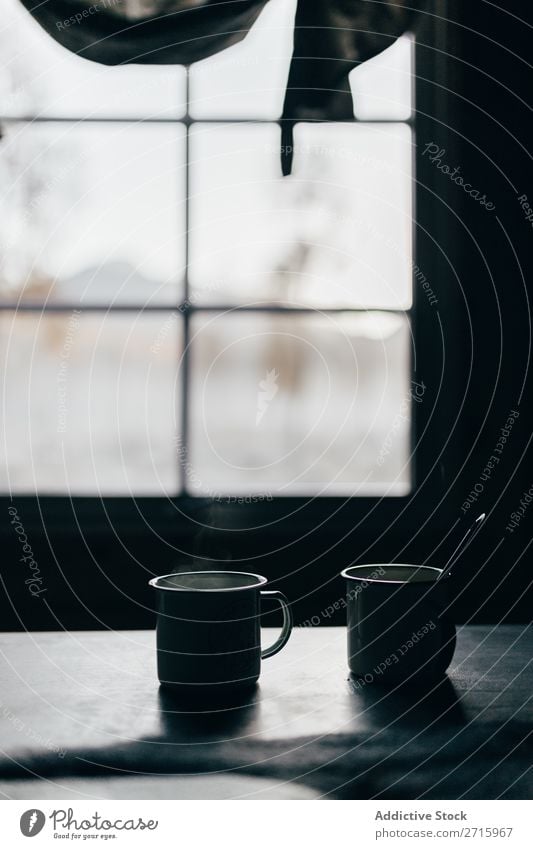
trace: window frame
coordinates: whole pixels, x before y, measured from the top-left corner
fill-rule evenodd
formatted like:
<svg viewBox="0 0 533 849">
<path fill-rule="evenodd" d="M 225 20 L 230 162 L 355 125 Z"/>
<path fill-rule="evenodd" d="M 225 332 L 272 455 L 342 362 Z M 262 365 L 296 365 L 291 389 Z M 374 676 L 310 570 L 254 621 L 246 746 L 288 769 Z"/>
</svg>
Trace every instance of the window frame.
<svg viewBox="0 0 533 849">
<path fill-rule="evenodd" d="M 284 526 L 289 513 L 293 529 L 305 531 L 325 525 L 349 532 L 363 517 L 377 527 L 399 520 L 407 513 L 411 517 L 410 526 L 416 527 L 422 514 L 419 509 L 409 509 L 420 485 L 432 477 L 431 459 L 419 438 L 430 429 L 435 438 L 439 438 L 438 422 L 431 422 L 427 404 L 412 405 L 410 462 L 411 466 L 411 492 L 405 495 L 359 496 L 307 496 L 275 495 L 271 501 L 235 505 L 233 497 L 219 511 L 232 527 L 237 511 L 242 527 L 266 522 L 269 533 L 278 526 Z M 139 519 L 146 526 L 147 534 L 155 526 L 163 532 L 176 524 L 176 511 L 183 516 L 193 515 L 211 503 L 211 499 L 186 493 L 182 460 L 179 492 L 171 498 L 159 495 L 139 496 L 105 495 L 83 496 L 0 493 L 1 509 L 13 501 L 20 503 L 30 525 L 42 528 L 45 520 L 58 530 L 72 512 L 83 526 L 99 527 L 111 520 L 119 527 L 139 526 Z M 245 305 L 198 304 L 191 302 L 188 274 L 189 264 L 189 243 L 185 239 L 185 269 L 182 300 L 176 304 L 141 305 L 127 304 L 110 307 L 104 304 L 78 305 L 74 304 L 0 303 L 0 311 L 66 313 L 75 308 L 87 313 L 108 312 L 181 313 L 184 342 L 181 417 L 181 438 L 183 444 L 188 445 L 190 381 L 190 325 L 192 317 L 199 313 L 225 312 L 229 308 L 242 312 L 262 311 L 279 314 L 313 313 L 313 307 L 297 310 L 274 304 L 259 308 Z M 420 77 L 426 81 L 437 73 L 439 59 L 428 49 L 421 64 L 419 42 L 412 40 L 414 103 L 411 119 L 404 120 L 353 119 L 354 124 L 397 124 L 410 126 L 412 136 L 413 153 L 412 188 L 412 224 L 413 265 L 421 267 L 434 264 L 437 257 L 431 253 L 422 259 L 417 252 L 416 232 L 419 220 L 423 221 L 429 210 L 427 187 L 435 178 L 426 168 L 425 189 L 422 193 L 417 178 L 422 161 L 416 142 L 430 108 L 436 108 L 420 97 Z M 189 231 L 190 147 L 189 130 L 195 124 L 277 124 L 281 129 L 282 121 L 273 119 L 190 118 L 189 73 L 187 68 L 187 113 L 182 118 L 152 118 L 137 120 L 126 118 L 88 118 L 83 120 L 93 123 L 184 124 L 186 131 L 186 212 L 185 227 Z M 419 295 L 412 272 L 412 308 L 399 313 L 407 315 L 417 360 L 430 365 L 426 374 L 437 378 L 438 370 L 431 365 L 438 359 L 438 339 L 423 326 L 427 309 Z M 72 123 L 78 119 L 45 117 L 41 119 L 4 117 L 0 116 L 0 125 L 32 121 Z M 445 299 L 439 294 L 439 307 L 444 313 L 453 309 L 452 299 Z M 361 310 L 343 307 L 324 309 L 324 313 L 347 313 Z M 411 361 L 411 378 L 415 374 Z"/>
</svg>

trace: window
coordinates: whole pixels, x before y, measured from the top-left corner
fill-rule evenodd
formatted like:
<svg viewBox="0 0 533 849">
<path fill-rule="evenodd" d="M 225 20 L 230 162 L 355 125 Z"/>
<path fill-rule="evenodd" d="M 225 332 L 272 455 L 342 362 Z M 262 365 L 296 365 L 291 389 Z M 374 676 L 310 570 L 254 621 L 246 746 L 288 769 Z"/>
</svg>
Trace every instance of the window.
<svg viewBox="0 0 533 849">
<path fill-rule="evenodd" d="M 0 42 L 6 60 L 1 75 L 0 355 L 2 362 L 4 429 L 0 455 L 4 491 L 26 494 L 212 496 L 232 494 L 261 496 L 399 496 L 411 491 L 411 469 L 412 149 L 412 41 L 407 35 L 350 75 L 356 103 L 353 124 L 303 123 L 296 126 L 293 174 L 282 179 L 279 161 L 280 117 L 291 51 L 294 2 L 271 0 L 244 42 L 191 67 L 100 67 L 68 53 L 46 36 L 15 0 L 0 0 L 4 26 Z"/>
</svg>

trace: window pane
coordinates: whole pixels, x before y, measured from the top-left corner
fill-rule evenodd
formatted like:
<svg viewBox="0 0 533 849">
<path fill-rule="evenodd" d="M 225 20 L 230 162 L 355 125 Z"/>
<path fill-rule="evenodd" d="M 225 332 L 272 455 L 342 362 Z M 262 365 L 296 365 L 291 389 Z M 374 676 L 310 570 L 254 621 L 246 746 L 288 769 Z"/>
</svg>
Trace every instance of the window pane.
<svg viewBox="0 0 533 849">
<path fill-rule="evenodd" d="M 384 51 L 355 68 L 349 76 L 354 103 L 354 115 L 361 120 L 387 119 L 392 120 L 405 120 L 411 117 L 412 109 L 412 52 L 413 40 L 411 36 L 405 34 Z"/>
<path fill-rule="evenodd" d="M 185 257 L 184 171 L 185 151 L 183 127 L 112 124 L 43 124 L 13 124 L 0 142 L 0 296 L 7 300 L 21 298 L 88 304 L 97 302 L 142 303 L 150 302 L 175 303 L 179 294 Z"/>
<path fill-rule="evenodd" d="M 293 29 L 296 0 L 270 0 L 244 40 L 228 49 L 193 65 L 190 72 L 190 85 L 191 97 L 190 112 L 193 118 L 252 118 L 275 119 L 281 116 L 292 51 Z"/>
<path fill-rule="evenodd" d="M 192 354 L 191 447 L 185 469 L 189 491 L 199 494 L 256 493 L 268 495 L 358 495 L 404 494 L 409 491 L 410 386 L 409 379 L 409 323 L 403 315 L 373 312 L 357 314 L 341 313 L 333 316 L 213 315 L 193 319 Z"/>
<path fill-rule="evenodd" d="M 201 126 L 192 132 L 191 279 L 195 298 L 213 303 L 266 299 L 277 302 L 321 306 L 404 309 L 411 305 L 411 132 L 407 125 L 299 124 L 295 131 L 295 155 L 293 175 L 284 179 L 280 175 L 278 129 L 270 126 Z"/>
<path fill-rule="evenodd" d="M 125 117 L 180 118 L 185 112 L 186 73 L 182 66 L 138 66 L 134 65 L 109 67 L 81 58 L 58 44 L 40 26 L 23 7 L 19 0 L 0 0 L 0 53 L 2 60 L 0 71 L 0 116 L 7 117 Z"/>
<path fill-rule="evenodd" d="M 0 444 L 0 476 L 3 491 L 71 494 L 143 494 L 175 492 L 177 488 L 176 425 L 178 421 L 176 376 L 181 326 L 175 313 L 151 315 L 82 314 L 76 312 L 52 315 L 1 313 L 0 318 L 0 350 L 3 408 L 6 412 Z"/>
</svg>

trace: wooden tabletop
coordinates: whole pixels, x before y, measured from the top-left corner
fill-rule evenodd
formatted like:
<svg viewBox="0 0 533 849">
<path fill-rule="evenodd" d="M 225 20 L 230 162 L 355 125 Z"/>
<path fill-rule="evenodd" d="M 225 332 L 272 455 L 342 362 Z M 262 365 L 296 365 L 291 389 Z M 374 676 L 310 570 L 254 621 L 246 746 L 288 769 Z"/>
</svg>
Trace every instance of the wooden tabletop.
<svg viewBox="0 0 533 849">
<path fill-rule="evenodd" d="M 5 633 L 0 636 L 0 746 L 6 762 L 37 755 L 60 760 L 73 748 L 120 747 L 136 742 L 165 743 L 257 740 L 266 742 L 321 735 L 371 733 L 384 728 L 455 724 L 497 724 L 512 720 L 531 724 L 533 687 L 533 626 L 472 626 L 459 629 L 456 653 L 446 682 L 422 698 L 419 694 L 370 686 L 359 689 L 350 681 L 346 661 L 346 631 L 342 628 L 296 628 L 285 650 L 264 662 L 258 688 L 245 703 L 214 712 L 184 709 L 170 700 L 158 686 L 155 669 L 155 633 L 150 631 Z M 0 783 L 0 793 L 13 798 L 9 782 Z M 40 798 L 33 787 L 26 798 Z"/>
</svg>

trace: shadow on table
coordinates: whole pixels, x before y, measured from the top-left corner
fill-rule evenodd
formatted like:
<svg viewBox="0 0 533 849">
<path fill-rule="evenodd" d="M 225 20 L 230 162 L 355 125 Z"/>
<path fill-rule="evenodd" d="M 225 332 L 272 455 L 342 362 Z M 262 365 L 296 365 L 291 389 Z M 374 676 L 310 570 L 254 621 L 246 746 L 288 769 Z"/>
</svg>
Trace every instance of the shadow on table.
<svg viewBox="0 0 533 849">
<path fill-rule="evenodd" d="M 464 726 L 468 721 L 460 699 L 450 679 L 446 676 L 438 681 L 414 680 L 395 686 L 376 683 L 366 684 L 352 677 L 349 680 L 349 698 L 353 703 L 354 716 L 364 716 L 365 724 L 376 730 L 441 729 Z M 259 687 L 255 687 L 230 697 L 207 700 L 203 698 L 185 697 L 163 687 L 159 691 L 160 725 L 159 738 L 162 742 L 175 743 L 187 742 L 208 743 L 234 741 L 253 738 L 260 729 L 261 700 Z"/>
<path fill-rule="evenodd" d="M 377 728 L 385 728 L 394 726 L 427 728 L 430 724 L 434 727 L 459 726 L 466 724 L 467 718 L 460 699 L 450 679 L 446 676 L 439 680 L 430 682 L 413 679 L 402 684 L 390 685 L 374 682 L 366 685 L 362 679 L 349 676 L 349 687 L 351 695 L 355 702 L 354 706 L 360 713 L 364 712 L 368 720 Z"/>
<path fill-rule="evenodd" d="M 190 696 L 186 697 L 163 687 L 159 689 L 158 698 L 160 711 L 161 737 L 168 742 L 194 741 L 199 743 L 221 741 L 252 735 L 259 727 L 258 720 L 260 709 L 260 689 L 256 685 L 234 695 L 212 697 L 208 699 Z"/>
<path fill-rule="evenodd" d="M 481 720 L 474 724 L 465 721 L 460 702 L 450 681 L 445 679 L 432 686 L 408 685 L 388 689 L 381 685 L 368 686 L 344 695 L 353 702 L 354 713 L 368 712 L 371 727 L 343 733 L 264 740 L 256 735 L 260 708 L 259 688 L 235 699 L 207 707 L 159 690 L 160 726 L 156 734 L 148 738 L 95 747 L 69 749 L 61 759 L 49 752 L 0 761 L 0 775 L 4 779 L 3 791 L 8 797 L 17 790 L 5 782 L 22 779 L 74 779 L 131 777 L 142 782 L 159 779 L 209 775 L 217 785 L 196 790 L 188 784 L 164 792 L 183 794 L 226 794 L 217 780 L 235 776 L 269 779 L 272 792 L 282 794 L 285 788 L 304 784 L 325 797 L 353 799 L 384 799 L 531 798 L 531 725 L 509 722 L 500 725 Z M 143 785 L 136 793 L 164 793 L 159 787 L 148 791 Z M 228 788 L 228 795 L 241 792 L 237 786 Z M 82 792 L 92 792 L 87 784 Z"/>
</svg>

